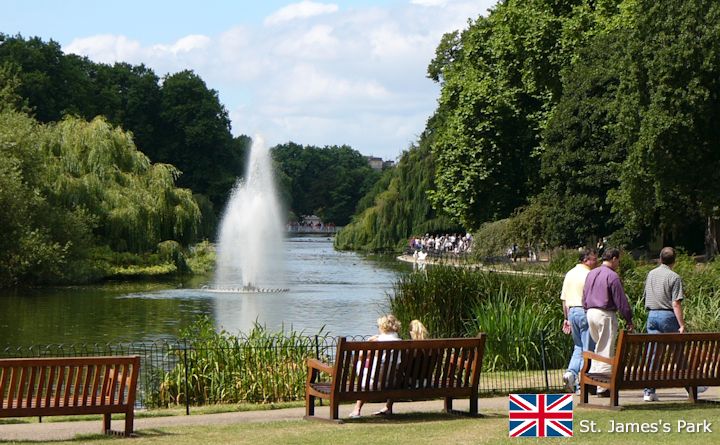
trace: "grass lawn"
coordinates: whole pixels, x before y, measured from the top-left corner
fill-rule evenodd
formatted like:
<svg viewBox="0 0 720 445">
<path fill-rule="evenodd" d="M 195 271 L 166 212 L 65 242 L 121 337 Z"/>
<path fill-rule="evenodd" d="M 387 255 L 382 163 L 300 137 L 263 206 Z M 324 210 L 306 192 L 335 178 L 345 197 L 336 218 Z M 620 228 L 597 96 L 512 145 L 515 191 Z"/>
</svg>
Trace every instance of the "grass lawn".
<svg viewBox="0 0 720 445">
<path fill-rule="evenodd" d="M 135 445 L 143 443 L 182 445 L 218 444 L 222 443 L 255 444 L 443 444 L 555 443 L 622 444 L 695 444 L 699 445 L 720 444 L 720 410 L 717 404 L 701 404 L 697 406 L 657 403 L 659 404 L 630 406 L 621 411 L 576 408 L 574 414 L 574 438 L 558 438 L 520 439 L 508 438 L 507 411 L 486 411 L 483 418 L 469 418 L 438 413 L 398 414 L 388 419 L 367 417 L 340 425 L 300 420 L 184 427 L 178 426 L 139 430 L 135 439 L 110 438 L 98 435 L 81 437 L 69 443 L 129 443 Z M 658 432 L 610 432 L 612 422 L 630 424 L 630 428 L 638 428 L 644 423 L 647 431 L 657 427 Z M 678 422 L 687 424 L 709 422 L 711 432 L 690 432 L 689 428 L 678 430 Z M 595 422 L 595 432 L 589 431 L 591 422 Z M 663 432 L 665 424 L 671 432 Z"/>
</svg>

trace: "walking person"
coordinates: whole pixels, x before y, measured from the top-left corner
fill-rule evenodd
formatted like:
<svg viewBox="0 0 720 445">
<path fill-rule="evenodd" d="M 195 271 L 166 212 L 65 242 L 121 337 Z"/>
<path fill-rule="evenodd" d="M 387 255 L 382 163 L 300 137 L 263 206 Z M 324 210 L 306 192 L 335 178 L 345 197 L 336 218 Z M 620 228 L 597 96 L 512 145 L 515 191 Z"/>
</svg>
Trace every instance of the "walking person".
<svg viewBox="0 0 720 445">
<path fill-rule="evenodd" d="M 671 247 L 665 247 L 660 251 L 659 265 L 648 273 L 645 283 L 644 291 L 645 305 L 648 311 L 647 326 L 647 332 L 653 334 L 660 333 L 687 332 L 683 313 L 682 303 L 685 298 L 682 279 L 674 270 L 676 258 L 676 251 Z M 645 388 L 643 398 L 646 402 L 657 401 L 658 398 L 654 388 Z M 708 387 L 698 387 L 699 392 L 705 391 Z"/>
<path fill-rule="evenodd" d="M 590 335 L 595 343 L 595 353 L 609 358 L 613 355 L 618 331 L 618 321 L 616 312 L 620 313 L 626 321 L 626 329 L 631 332 L 634 328 L 632 320 L 632 312 L 620 278 L 617 272 L 620 261 L 620 250 L 613 248 L 605 251 L 602 258 L 603 262 L 601 266 L 589 272 L 584 285 L 583 294 L 583 307 L 585 308 Z M 593 361 L 589 372 L 609 374 L 612 368 L 609 364 L 597 361 Z M 598 390 L 597 397 L 609 397 L 609 390 Z"/>
<path fill-rule="evenodd" d="M 563 376 L 564 388 L 569 392 L 577 392 L 579 388 L 578 384 L 580 371 L 583 361 L 582 352 L 587 351 L 594 351 L 595 343 L 590 335 L 586 314 L 582 301 L 584 285 L 589 272 L 597 266 L 597 253 L 592 249 L 584 248 L 579 255 L 579 261 L 565 276 L 560 297 L 563 304 L 564 319 L 562 329 L 564 333 L 572 335 L 574 347 L 567 369 Z"/>
</svg>

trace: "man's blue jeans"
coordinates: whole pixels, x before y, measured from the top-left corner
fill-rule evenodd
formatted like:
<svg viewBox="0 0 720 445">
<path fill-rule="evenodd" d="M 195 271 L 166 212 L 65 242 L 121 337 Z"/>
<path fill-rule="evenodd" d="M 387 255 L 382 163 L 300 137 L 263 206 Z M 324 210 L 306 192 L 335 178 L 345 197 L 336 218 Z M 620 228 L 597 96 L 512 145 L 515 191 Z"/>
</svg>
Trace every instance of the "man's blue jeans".
<svg viewBox="0 0 720 445">
<path fill-rule="evenodd" d="M 670 310 L 651 310 L 648 312 L 647 325 L 647 332 L 652 334 L 667 333 L 678 333 L 680 327 L 676 317 L 674 311 Z M 645 388 L 644 393 L 646 395 L 655 393 L 655 388 Z M 652 359 L 651 361 L 651 367 L 652 365 Z"/>
<path fill-rule="evenodd" d="M 583 363 L 583 359 L 582 355 L 584 351 L 594 351 L 595 347 L 595 343 L 589 333 L 588 324 L 585 311 L 582 307 L 571 307 L 568 311 L 568 320 L 571 326 L 574 347 L 572 356 L 568 365 L 568 370 L 574 374 L 577 388 L 579 380 L 578 377 Z"/>
</svg>

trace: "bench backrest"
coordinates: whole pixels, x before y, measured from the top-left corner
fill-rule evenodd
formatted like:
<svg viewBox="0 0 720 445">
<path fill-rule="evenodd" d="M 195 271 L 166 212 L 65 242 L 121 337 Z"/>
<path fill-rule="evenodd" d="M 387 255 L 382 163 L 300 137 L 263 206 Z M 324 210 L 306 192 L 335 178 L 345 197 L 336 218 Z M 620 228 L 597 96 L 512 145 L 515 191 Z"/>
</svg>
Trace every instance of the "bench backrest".
<svg viewBox="0 0 720 445">
<path fill-rule="evenodd" d="M 34 358 L 0 359 L 0 412 L 6 411 L 2 414 L 30 415 L 39 409 L 49 410 L 74 407 L 115 406 L 133 409 L 140 364 L 140 356 L 102 356 L 96 357 Z"/>
<path fill-rule="evenodd" d="M 696 333 L 634 334 L 623 331 L 619 334 L 616 357 L 618 361 L 618 369 L 622 369 L 622 375 L 618 376 L 624 382 L 656 380 L 677 380 L 690 379 L 694 380 L 703 379 L 716 380 L 720 379 L 720 333 Z"/>
<path fill-rule="evenodd" d="M 333 392 L 338 393 L 348 393 L 387 390 L 392 389 L 435 388 L 465 388 L 478 386 L 485 339 L 485 333 L 475 338 L 463 338 L 389 341 L 348 341 L 342 337 L 338 341 Z"/>
</svg>

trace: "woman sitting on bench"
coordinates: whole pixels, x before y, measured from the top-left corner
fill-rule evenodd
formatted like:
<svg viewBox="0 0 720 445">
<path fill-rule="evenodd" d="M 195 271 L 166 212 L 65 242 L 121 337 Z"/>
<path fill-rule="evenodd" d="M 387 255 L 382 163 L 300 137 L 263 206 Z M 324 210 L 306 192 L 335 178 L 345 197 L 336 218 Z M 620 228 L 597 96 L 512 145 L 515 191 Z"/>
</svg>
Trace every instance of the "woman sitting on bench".
<svg viewBox="0 0 720 445">
<path fill-rule="evenodd" d="M 401 340 L 401 339 L 398 333 L 402 324 L 393 314 L 389 314 L 382 317 L 378 318 L 377 322 L 379 334 L 370 338 L 369 341 L 390 341 Z M 358 367 L 364 366 L 364 369 L 358 369 L 357 371 L 360 376 L 367 372 L 371 372 L 371 377 L 374 373 L 374 369 L 381 364 L 384 357 L 382 357 L 379 364 L 376 357 L 371 364 L 369 358 L 358 363 Z M 361 409 L 364 404 L 363 400 L 357 400 L 355 408 L 349 415 L 350 418 L 361 418 Z"/>
</svg>

